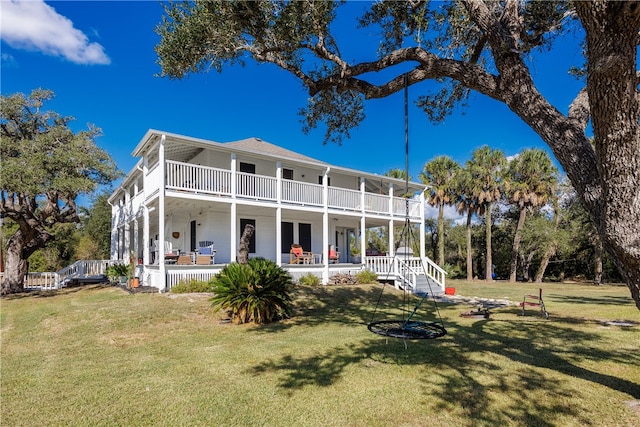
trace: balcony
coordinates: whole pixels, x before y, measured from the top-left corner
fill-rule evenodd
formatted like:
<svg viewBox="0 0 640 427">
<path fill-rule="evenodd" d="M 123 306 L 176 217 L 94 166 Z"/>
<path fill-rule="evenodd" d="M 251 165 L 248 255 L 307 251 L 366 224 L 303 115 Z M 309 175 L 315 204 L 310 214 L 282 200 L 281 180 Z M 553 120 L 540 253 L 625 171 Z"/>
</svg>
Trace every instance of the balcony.
<svg viewBox="0 0 640 427">
<path fill-rule="evenodd" d="M 166 160 L 165 179 L 165 190 L 223 198 L 253 200 L 285 205 L 323 208 L 325 204 L 324 186 L 317 184 L 283 179 L 279 180 L 275 177 L 239 172 L 233 173 L 229 170 L 174 161 Z M 332 211 L 360 214 L 395 217 L 404 217 L 408 206 L 409 218 L 413 220 L 420 220 L 422 212 L 419 198 L 408 199 L 382 194 L 377 194 L 339 187 L 328 187 L 326 197 L 327 208 Z M 160 169 L 157 164 L 149 169 L 145 181 L 146 199 L 148 200 L 158 194 L 160 181 Z"/>
</svg>

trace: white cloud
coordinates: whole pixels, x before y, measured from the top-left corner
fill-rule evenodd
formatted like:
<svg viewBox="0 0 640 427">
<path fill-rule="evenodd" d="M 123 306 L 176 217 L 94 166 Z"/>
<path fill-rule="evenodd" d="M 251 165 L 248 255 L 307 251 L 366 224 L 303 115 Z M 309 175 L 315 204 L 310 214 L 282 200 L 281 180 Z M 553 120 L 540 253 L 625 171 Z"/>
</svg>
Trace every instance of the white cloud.
<svg viewBox="0 0 640 427">
<path fill-rule="evenodd" d="M 9 1 L 0 1 L 0 38 L 13 48 L 20 49 L 36 50 L 48 55 L 61 56 L 72 62 L 80 64 L 110 64 L 110 59 L 106 54 L 103 47 L 97 43 L 90 43 L 88 37 L 82 32 L 74 27 L 73 22 L 56 12 L 54 8 L 46 4 L 41 0 L 34 0 L 22 1 L 13 0 Z"/>
</svg>

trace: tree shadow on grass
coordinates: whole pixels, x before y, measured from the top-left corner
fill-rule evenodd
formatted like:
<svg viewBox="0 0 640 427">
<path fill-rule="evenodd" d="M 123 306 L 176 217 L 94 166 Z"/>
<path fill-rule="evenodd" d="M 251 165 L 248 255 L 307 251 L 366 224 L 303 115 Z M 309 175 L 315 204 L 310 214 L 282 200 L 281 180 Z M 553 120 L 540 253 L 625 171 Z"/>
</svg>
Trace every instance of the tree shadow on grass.
<svg viewBox="0 0 640 427">
<path fill-rule="evenodd" d="M 99 284 L 91 283 L 93 284 L 78 285 L 51 290 L 26 290 L 20 293 L 4 295 L 2 297 L 3 300 L 14 300 L 28 298 L 46 298 L 75 293 L 86 290 L 94 290 L 112 287 L 112 285 L 108 283 L 97 283 Z"/>
<path fill-rule="evenodd" d="M 549 294 L 546 298 L 553 299 L 554 301 L 573 304 L 605 305 L 615 305 L 624 306 L 632 304 L 632 300 L 625 296 L 613 296 L 585 297 L 572 296 L 568 295 Z"/>
<path fill-rule="evenodd" d="M 265 361 L 249 369 L 254 376 L 269 373 L 279 376 L 279 386 L 291 394 L 309 385 L 326 387 L 338 382 L 348 366 L 365 363 L 367 367 L 382 363 L 414 366 L 417 375 L 424 375 L 423 389 L 419 394 L 424 401 L 444 411 L 459 411 L 479 424 L 499 424 L 516 421 L 521 425 L 556 426 L 558 416 L 569 417 L 586 426 L 595 423 L 576 408 L 575 383 L 569 387 L 557 374 L 573 377 L 629 395 L 632 399 L 640 399 L 640 383 L 587 368 L 590 361 L 605 360 L 633 367 L 640 366 L 640 356 L 631 348 L 613 349 L 592 345 L 602 337 L 594 332 L 576 330 L 571 325 L 577 323 L 576 319 L 546 321 L 539 319 L 482 320 L 469 323 L 468 319 L 456 318 L 460 307 L 444 305 L 448 336 L 434 340 L 410 342 L 406 348 L 401 340 L 372 336 L 346 345 L 338 344 L 312 356 L 296 357 L 292 355 Z M 307 304 L 295 318 L 289 320 L 288 328 L 303 324 L 310 328 L 321 327 L 328 322 L 368 324 L 373 313 L 396 318 L 400 311 L 392 304 L 404 303 L 402 295 L 392 294 L 376 308 L 375 303 L 379 288 L 342 287 L 334 289 L 320 288 L 309 294 Z M 438 311 L 426 302 L 421 314 L 436 320 Z M 492 404 L 497 393 L 506 396 L 504 401 L 497 405 Z M 507 372 L 504 368 L 503 358 L 516 363 Z M 544 392 L 544 402 L 536 402 L 535 395 Z"/>
</svg>

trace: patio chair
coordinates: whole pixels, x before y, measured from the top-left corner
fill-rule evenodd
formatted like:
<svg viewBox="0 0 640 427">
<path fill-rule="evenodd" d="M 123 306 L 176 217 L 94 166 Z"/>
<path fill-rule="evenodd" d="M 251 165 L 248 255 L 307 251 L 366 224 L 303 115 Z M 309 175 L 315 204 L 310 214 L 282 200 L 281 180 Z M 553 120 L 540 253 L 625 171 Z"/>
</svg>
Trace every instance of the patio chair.
<svg viewBox="0 0 640 427">
<path fill-rule="evenodd" d="M 177 260 L 176 263 L 178 265 L 192 265 L 191 255 L 180 255 Z"/>
<path fill-rule="evenodd" d="M 196 265 L 210 265 L 211 263 L 212 257 L 209 255 L 197 255 L 196 260 Z"/>
<path fill-rule="evenodd" d="M 335 246 L 330 244 L 328 252 L 328 257 L 329 263 L 338 263 L 340 254 L 339 252 L 335 250 Z"/>
<path fill-rule="evenodd" d="M 290 252 L 290 264 L 308 264 L 312 262 L 312 252 L 307 252 L 303 250 L 302 246 L 296 244 L 292 244 Z"/>
</svg>

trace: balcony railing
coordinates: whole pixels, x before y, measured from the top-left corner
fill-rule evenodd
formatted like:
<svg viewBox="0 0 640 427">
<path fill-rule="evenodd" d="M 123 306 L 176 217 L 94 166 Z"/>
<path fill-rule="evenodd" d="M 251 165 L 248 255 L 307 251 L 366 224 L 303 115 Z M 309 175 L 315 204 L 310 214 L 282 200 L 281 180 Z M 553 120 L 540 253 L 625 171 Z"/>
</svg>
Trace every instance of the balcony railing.
<svg viewBox="0 0 640 427">
<path fill-rule="evenodd" d="M 236 172 L 235 197 L 239 198 L 275 202 L 279 201 L 285 204 L 322 207 L 324 205 L 323 186 L 316 184 L 283 179 L 280 183 L 280 194 L 278 194 L 278 178 L 241 172 Z M 232 197 L 232 173 L 228 170 L 173 161 L 166 161 L 166 189 L 227 197 Z M 419 200 L 394 197 L 390 200 L 390 196 L 370 193 L 364 193 L 364 208 L 362 204 L 362 193 L 356 190 L 334 187 L 328 187 L 327 206 L 331 209 L 354 212 L 364 212 L 370 214 L 404 216 L 407 201 L 409 205 L 409 216 L 413 219 L 419 219 L 421 204 Z M 158 179 L 157 168 L 153 168 L 147 178 Z M 156 183 L 145 183 L 145 189 L 155 189 Z"/>
</svg>

